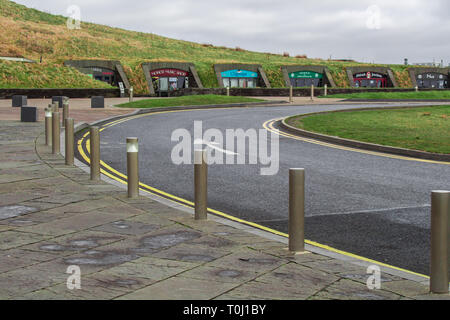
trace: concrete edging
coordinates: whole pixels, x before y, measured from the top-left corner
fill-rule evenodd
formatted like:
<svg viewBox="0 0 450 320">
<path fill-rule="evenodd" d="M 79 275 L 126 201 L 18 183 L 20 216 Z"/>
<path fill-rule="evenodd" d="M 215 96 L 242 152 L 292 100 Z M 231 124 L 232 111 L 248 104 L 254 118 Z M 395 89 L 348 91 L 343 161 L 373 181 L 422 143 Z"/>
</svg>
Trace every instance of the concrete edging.
<svg viewBox="0 0 450 320">
<path fill-rule="evenodd" d="M 399 102 L 397 103 L 404 102 L 450 102 L 450 99 L 355 99 L 349 98 L 342 101 L 355 102 Z"/>
<path fill-rule="evenodd" d="M 382 145 L 343 138 L 313 132 L 293 127 L 287 123 L 287 119 L 294 117 L 292 116 L 283 119 L 280 123 L 281 127 L 289 132 L 299 136 L 316 139 L 322 141 L 345 146 L 372 151 L 391 154 L 428 160 L 450 162 L 450 154 L 441 154 L 415 150 Z M 364 111 L 373 110 L 379 110 L 379 108 L 360 108 L 356 109 L 350 109 L 331 111 L 317 112 L 301 115 L 301 117 L 306 117 L 308 116 L 322 114 L 338 112 Z M 424 106 L 399 106 L 395 107 L 389 107 L 383 108 L 384 110 L 389 109 L 416 108 L 420 108 Z"/>
</svg>

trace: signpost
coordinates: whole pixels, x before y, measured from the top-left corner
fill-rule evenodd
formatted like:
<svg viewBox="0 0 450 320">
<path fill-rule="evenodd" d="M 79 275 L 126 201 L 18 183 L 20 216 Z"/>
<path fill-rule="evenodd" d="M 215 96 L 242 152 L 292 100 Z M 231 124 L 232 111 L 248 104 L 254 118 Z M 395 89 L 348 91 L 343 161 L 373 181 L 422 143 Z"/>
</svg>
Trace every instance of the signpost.
<svg viewBox="0 0 450 320">
<path fill-rule="evenodd" d="M 125 96 L 125 90 L 123 82 L 120 82 L 118 83 L 120 91 L 120 96 L 121 98 Z"/>
</svg>

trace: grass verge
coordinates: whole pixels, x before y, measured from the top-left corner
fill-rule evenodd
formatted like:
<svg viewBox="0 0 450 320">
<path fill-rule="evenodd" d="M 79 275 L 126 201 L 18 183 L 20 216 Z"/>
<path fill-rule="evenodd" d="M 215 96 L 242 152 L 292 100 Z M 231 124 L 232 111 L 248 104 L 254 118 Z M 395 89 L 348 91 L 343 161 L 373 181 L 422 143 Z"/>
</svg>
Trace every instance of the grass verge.
<svg viewBox="0 0 450 320">
<path fill-rule="evenodd" d="M 206 105 L 224 104 L 235 103 L 262 102 L 266 100 L 237 96 L 208 95 L 194 95 L 192 96 L 185 96 L 169 98 L 156 98 L 141 100 L 129 103 L 120 104 L 118 107 L 129 108 L 151 108 L 166 107 L 183 106 Z"/>
<path fill-rule="evenodd" d="M 440 91 L 430 91 L 408 92 L 366 92 L 347 94 L 337 94 L 325 96 L 321 96 L 321 98 L 335 98 L 358 99 L 399 99 L 397 100 L 406 99 L 421 99 L 425 100 L 450 99 L 450 90 Z"/>
<path fill-rule="evenodd" d="M 431 107 L 386 110 L 379 110 L 336 112 L 307 116 L 296 116 L 288 119 L 288 124 L 301 129 L 343 138 L 378 144 L 437 153 L 450 154 L 450 106 L 435 106 Z"/>
</svg>

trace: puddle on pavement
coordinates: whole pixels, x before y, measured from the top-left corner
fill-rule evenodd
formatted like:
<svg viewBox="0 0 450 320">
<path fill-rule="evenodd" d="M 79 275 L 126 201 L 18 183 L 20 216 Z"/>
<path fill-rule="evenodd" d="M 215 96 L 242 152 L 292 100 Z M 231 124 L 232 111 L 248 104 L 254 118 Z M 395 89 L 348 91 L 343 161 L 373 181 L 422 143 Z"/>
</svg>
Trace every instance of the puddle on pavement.
<svg viewBox="0 0 450 320">
<path fill-rule="evenodd" d="M 63 251 L 67 250 L 67 247 L 61 245 L 55 244 L 46 244 L 48 245 L 43 245 L 39 247 L 39 249 L 49 251 Z"/>
<path fill-rule="evenodd" d="M 217 273 L 217 275 L 221 277 L 234 278 L 241 276 L 242 274 L 241 272 L 234 270 L 224 270 Z"/>
<path fill-rule="evenodd" d="M 4 206 L 0 207 L 0 220 L 8 219 L 11 218 L 16 217 L 27 214 L 37 211 L 37 209 L 33 207 L 24 206 L 12 205 L 10 206 Z"/>
<path fill-rule="evenodd" d="M 147 236 L 141 239 L 141 249 L 156 250 L 169 247 L 174 246 L 187 241 L 196 239 L 200 237 L 200 234 L 196 232 L 186 231 L 179 231 L 175 232 L 155 235 L 151 236 Z"/>
<path fill-rule="evenodd" d="M 89 249 L 100 245 L 97 239 L 89 238 L 85 239 L 78 239 L 72 240 L 67 242 L 67 245 L 57 244 L 45 244 L 38 247 L 42 250 L 51 251 L 79 251 L 85 249 Z M 94 252 L 94 249 L 89 251 Z"/>
<path fill-rule="evenodd" d="M 115 222 L 111 225 L 114 227 L 120 229 L 129 229 L 130 227 L 130 226 L 123 222 Z"/>
<path fill-rule="evenodd" d="M 112 252 L 101 252 L 92 257 L 86 257 L 68 258 L 64 260 L 66 264 L 73 265 L 83 265 L 100 266 L 115 265 L 120 264 L 131 261 L 138 258 L 138 256 L 134 254 L 127 254 Z"/>
<path fill-rule="evenodd" d="M 74 240 L 69 242 L 70 245 L 79 248 L 94 247 L 98 245 L 96 241 L 89 239 L 85 239 L 87 240 Z"/>
</svg>

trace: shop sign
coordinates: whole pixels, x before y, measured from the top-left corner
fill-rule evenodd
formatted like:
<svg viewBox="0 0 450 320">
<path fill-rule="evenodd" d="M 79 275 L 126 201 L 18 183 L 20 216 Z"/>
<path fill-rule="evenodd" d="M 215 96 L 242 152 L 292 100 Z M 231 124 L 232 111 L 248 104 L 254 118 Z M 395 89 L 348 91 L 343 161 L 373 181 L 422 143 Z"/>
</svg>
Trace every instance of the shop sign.
<svg viewBox="0 0 450 320">
<path fill-rule="evenodd" d="M 370 71 L 368 72 L 358 73 L 354 75 L 354 78 L 365 78 L 369 79 L 378 78 L 385 78 L 385 75 L 379 73 L 371 72 Z"/>
<path fill-rule="evenodd" d="M 153 77 L 186 77 L 188 76 L 188 72 L 182 70 L 176 69 L 164 68 L 166 69 L 159 69 L 150 71 L 150 75 Z"/>
<path fill-rule="evenodd" d="M 236 70 L 231 70 L 225 71 L 221 73 L 222 78 L 257 78 L 258 76 L 259 75 L 255 72 L 245 70 L 235 69 Z"/>
<path fill-rule="evenodd" d="M 289 74 L 289 77 L 291 78 L 295 78 L 312 79 L 322 79 L 324 74 L 310 71 L 299 71 L 297 72 L 293 72 Z"/>
</svg>

